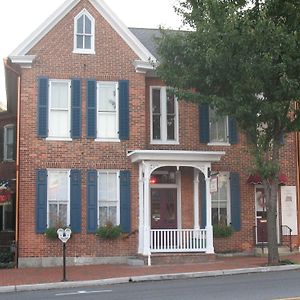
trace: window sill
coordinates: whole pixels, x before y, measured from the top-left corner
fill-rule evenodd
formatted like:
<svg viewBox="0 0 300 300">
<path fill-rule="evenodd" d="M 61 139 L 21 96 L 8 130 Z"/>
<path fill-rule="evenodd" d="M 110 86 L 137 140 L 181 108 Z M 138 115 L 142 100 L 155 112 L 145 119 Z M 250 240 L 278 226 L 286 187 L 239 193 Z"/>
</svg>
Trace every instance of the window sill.
<svg viewBox="0 0 300 300">
<path fill-rule="evenodd" d="M 152 140 L 150 143 L 153 145 L 178 145 L 180 144 L 179 141 L 168 141 L 156 140 Z"/>
<path fill-rule="evenodd" d="M 114 142 L 119 143 L 121 140 L 117 138 L 109 138 L 111 139 L 107 138 L 97 138 L 96 137 L 95 142 Z"/>
<path fill-rule="evenodd" d="M 73 52 L 75 54 L 89 54 L 91 55 L 95 54 L 95 51 L 93 50 L 77 49 L 74 49 Z"/>
<path fill-rule="evenodd" d="M 206 145 L 210 146 L 231 146 L 231 144 L 226 142 L 211 142 Z"/>
<path fill-rule="evenodd" d="M 11 162 L 15 162 L 15 160 L 13 159 L 8 159 L 4 158 L 3 161 L 3 162 L 7 162 L 7 163 Z"/>
<path fill-rule="evenodd" d="M 47 140 L 45 141 L 72 141 L 72 138 L 66 138 L 68 137 L 64 138 L 53 137 L 49 137 L 45 139 Z"/>
</svg>

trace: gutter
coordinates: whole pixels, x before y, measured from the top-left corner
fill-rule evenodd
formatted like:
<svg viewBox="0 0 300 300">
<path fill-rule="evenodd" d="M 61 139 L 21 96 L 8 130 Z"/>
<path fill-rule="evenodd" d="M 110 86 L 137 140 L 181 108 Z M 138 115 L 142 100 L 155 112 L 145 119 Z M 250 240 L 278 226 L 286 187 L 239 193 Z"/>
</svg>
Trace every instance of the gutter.
<svg viewBox="0 0 300 300">
<path fill-rule="evenodd" d="M 296 163 L 296 180 L 297 200 L 297 209 L 298 213 L 297 215 L 298 233 L 298 247 L 300 252 L 300 174 L 299 176 L 300 168 L 300 132 L 296 132 L 295 134 L 296 138 L 296 153 L 297 151 L 296 158 L 297 156 Z"/>
<path fill-rule="evenodd" d="M 21 77 L 20 73 L 8 64 L 8 59 L 6 58 L 7 59 L 3 59 L 4 65 L 4 67 L 11 71 L 17 75 L 17 107 L 16 134 L 16 207 L 15 228 L 15 259 L 16 267 L 18 267 L 19 248 L 18 244 L 19 238 L 19 194 L 20 164 L 20 112 L 21 84 Z"/>
</svg>

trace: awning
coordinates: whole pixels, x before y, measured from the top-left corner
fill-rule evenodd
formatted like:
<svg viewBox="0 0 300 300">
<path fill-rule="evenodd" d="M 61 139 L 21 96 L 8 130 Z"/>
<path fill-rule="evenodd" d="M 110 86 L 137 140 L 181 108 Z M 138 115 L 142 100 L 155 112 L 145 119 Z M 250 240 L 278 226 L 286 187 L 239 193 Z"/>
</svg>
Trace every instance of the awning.
<svg viewBox="0 0 300 300">
<path fill-rule="evenodd" d="M 262 177 L 260 175 L 256 175 L 256 174 L 254 175 L 250 175 L 248 178 L 247 183 L 257 185 L 262 184 Z M 286 185 L 287 182 L 287 178 L 285 174 L 280 174 L 279 177 L 279 185 Z"/>
</svg>

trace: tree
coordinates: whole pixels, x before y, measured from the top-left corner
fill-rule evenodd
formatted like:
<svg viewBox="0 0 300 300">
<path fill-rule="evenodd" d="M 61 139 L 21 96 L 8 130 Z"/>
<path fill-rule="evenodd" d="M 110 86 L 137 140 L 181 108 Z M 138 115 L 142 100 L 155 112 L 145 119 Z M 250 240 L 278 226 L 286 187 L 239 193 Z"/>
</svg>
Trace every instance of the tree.
<svg viewBox="0 0 300 300">
<path fill-rule="evenodd" d="M 172 86 L 178 98 L 201 103 L 205 103 L 214 108 L 219 115 L 228 115 L 235 118 L 240 129 L 247 137 L 255 168 L 262 178 L 266 196 L 268 231 L 268 264 L 273 265 L 279 263 L 276 228 L 278 180 L 280 168 L 279 157 L 283 137 L 288 133 L 296 131 L 300 126 L 299 102 L 300 92 L 300 2 L 296 0 L 220 0 L 181 0 L 176 9 L 178 13 L 182 15 L 184 24 L 191 26 L 191 30 L 187 32 L 171 32 L 167 30 L 162 30 L 162 36 L 158 42 L 158 51 L 160 59 L 157 69 L 158 75 L 165 81 L 168 86 Z"/>
</svg>

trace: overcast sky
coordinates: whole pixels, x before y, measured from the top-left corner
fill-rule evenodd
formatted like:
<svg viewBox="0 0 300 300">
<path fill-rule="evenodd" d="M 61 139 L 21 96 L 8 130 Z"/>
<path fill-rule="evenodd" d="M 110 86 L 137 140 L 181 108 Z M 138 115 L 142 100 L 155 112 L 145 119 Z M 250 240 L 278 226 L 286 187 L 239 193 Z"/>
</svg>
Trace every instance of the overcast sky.
<svg viewBox="0 0 300 300">
<path fill-rule="evenodd" d="M 5 102 L 4 83 L 4 76 L 2 59 L 6 57 L 24 40 L 49 16 L 65 1 L 63 0 L 0 0 L 0 30 L 1 34 L 0 55 L 1 59 L 0 64 L 0 102 Z M 106 0 L 106 2 L 121 20 L 129 27 L 134 27 L 157 28 L 161 25 L 175 29 L 179 28 L 181 21 L 174 11 L 173 7 L 179 0 Z"/>
</svg>

